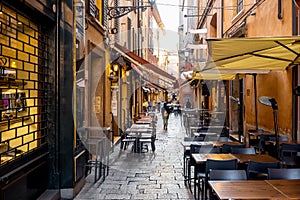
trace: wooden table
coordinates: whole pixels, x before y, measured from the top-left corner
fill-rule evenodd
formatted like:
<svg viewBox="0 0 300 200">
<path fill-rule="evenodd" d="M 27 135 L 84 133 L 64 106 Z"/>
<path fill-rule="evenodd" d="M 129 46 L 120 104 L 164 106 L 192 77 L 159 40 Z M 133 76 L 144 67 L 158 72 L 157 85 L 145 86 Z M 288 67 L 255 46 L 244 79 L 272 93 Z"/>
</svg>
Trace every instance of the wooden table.
<svg viewBox="0 0 300 200">
<path fill-rule="evenodd" d="M 130 128 L 153 128 L 148 124 L 132 124 Z"/>
<path fill-rule="evenodd" d="M 192 158 L 193 158 L 196 164 L 205 164 L 207 160 L 207 159 L 220 160 L 227 160 L 236 159 L 236 157 L 232 154 L 221 154 L 223 153 L 215 154 L 201 154 L 197 153 L 199 154 L 192 154 Z"/>
<path fill-rule="evenodd" d="M 211 132 L 192 132 L 192 133 L 195 137 L 204 136 L 217 136 L 218 134 L 219 133 Z M 220 136 L 220 133 L 219 134 Z"/>
<path fill-rule="evenodd" d="M 300 199 L 300 180 L 266 180 L 266 182 L 267 182 L 282 193 L 287 197 L 290 199 Z"/>
<path fill-rule="evenodd" d="M 243 181 L 209 181 L 209 183 L 212 188 L 212 189 L 221 200 L 226 199 L 257 199 L 255 200 L 262 199 L 288 199 L 288 197 L 280 191 L 279 191 L 266 181 L 262 180 L 247 180 Z"/>
<path fill-rule="evenodd" d="M 232 154 L 238 161 L 238 162 L 243 164 L 244 163 L 248 163 L 249 161 L 250 160 L 258 162 L 279 162 L 279 160 L 267 154 Z"/>
<path fill-rule="evenodd" d="M 191 144 L 200 145 L 213 144 L 214 147 L 220 147 L 224 144 L 240 144 L 239 142 L 233 141 L 229 142 L 227 141 L 221 142 L 223 141 L 185 141 L 181 142 L 181 143 L 184 148 L 184 150 L 190 149 L 189 148 Z"/>
</svg>

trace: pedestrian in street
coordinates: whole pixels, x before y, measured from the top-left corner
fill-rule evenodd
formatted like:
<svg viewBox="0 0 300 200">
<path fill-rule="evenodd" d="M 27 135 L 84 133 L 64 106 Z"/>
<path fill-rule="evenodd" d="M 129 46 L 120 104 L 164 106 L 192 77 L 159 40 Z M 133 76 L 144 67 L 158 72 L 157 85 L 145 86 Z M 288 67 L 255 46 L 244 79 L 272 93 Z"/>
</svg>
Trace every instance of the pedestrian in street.
<svg viewBox="0 0 300 200">
<path fill-rule="evenodd" d="M 189 99 L 187 99 L 186 106 L 185 107 L 189 109 L 191 108 L 191 101 L 190 103 Z"/>
<path fill-rule="evenodd" d="M 144 113 L 146 113 L 148 109 L 148 102 L 145 98 L 144 101 L 142 105 L 142 109 Z"/>
<path fill-rule="evenodd" d="M 164 103 L 162 115 L 163 117 L 163 127 L 164 125 L 163 129 L 166 130 L 167 130 L 168 124 L 169 116 L 171 112 L 171 110 L 169 106 L 168 105 L 168 101 Z"/>
</svg>

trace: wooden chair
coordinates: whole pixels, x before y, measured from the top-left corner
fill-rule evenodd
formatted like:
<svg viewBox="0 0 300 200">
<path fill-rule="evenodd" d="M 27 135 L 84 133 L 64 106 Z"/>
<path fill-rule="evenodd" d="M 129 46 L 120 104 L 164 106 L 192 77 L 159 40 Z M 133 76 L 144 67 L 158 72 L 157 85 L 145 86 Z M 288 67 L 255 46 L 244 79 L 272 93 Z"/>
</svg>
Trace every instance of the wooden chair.
<svg viewBox="0 0 300 200">
<path fill-rule="evenodd" d="M 253 147 L 247 147 L 243 148 L 239 147 L 231 147 L 231 153 L 234 154 L 256 154 L 255 148 Z"/>
<path fill-rule="evenodd" d="M 248 163 L 247 172 L 247 178 L 251 180 L 264 180 L 268 179 L 268 168 L 279 168 L 281 167 L 281 163 L 279 162 L 259 162 L 250 160 Z"/>
<path fill-rule="evenodd" d="M 269 168 L 268 171 L 268 179 L 272 180 L 273 179 L 300 179 L 300 168 L 282 168 L 278 169 L 274 168 Z"/>
</svg>

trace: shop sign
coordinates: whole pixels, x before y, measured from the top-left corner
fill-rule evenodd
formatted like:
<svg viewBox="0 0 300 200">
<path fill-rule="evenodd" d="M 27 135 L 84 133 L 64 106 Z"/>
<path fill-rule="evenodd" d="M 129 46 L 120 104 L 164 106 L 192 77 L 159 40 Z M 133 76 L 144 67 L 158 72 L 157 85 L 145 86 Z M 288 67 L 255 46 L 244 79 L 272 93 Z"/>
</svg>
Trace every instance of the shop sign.
<svg viewBox="0 0 300 200">
<path fill-rule="evenodd" d="M 112 98 L 111 101 L 111 109 L 113 116 L 117 116 L 118 114 L 118 92 L 119 88 L 117 87 L 111 87 Z"/>
</svg>

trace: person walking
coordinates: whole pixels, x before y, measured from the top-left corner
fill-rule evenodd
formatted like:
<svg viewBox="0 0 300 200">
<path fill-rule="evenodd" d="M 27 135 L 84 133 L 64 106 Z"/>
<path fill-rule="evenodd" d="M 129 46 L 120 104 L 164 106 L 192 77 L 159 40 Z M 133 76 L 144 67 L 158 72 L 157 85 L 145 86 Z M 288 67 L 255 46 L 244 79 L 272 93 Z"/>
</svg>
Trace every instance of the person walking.
<svg viewBox="0 0 300 200">
<path fill-rule="evenodd" d="M 171 110 L 169 106 L 168 107 L 168 102 L 165 102 L 163 106 L 163 110 L 162 114 L 163 118 L 163 129 L 166 130 L 167 130 L 168 126 L 169 114 L 170 116 Z"/>
<path fill-rule="evenodd" d="M 185 107 L 189 109 L 191 108 L 191 104 L 189 100 L 190 99 L 187 99 L 186 106 Z"/>
</svg>

